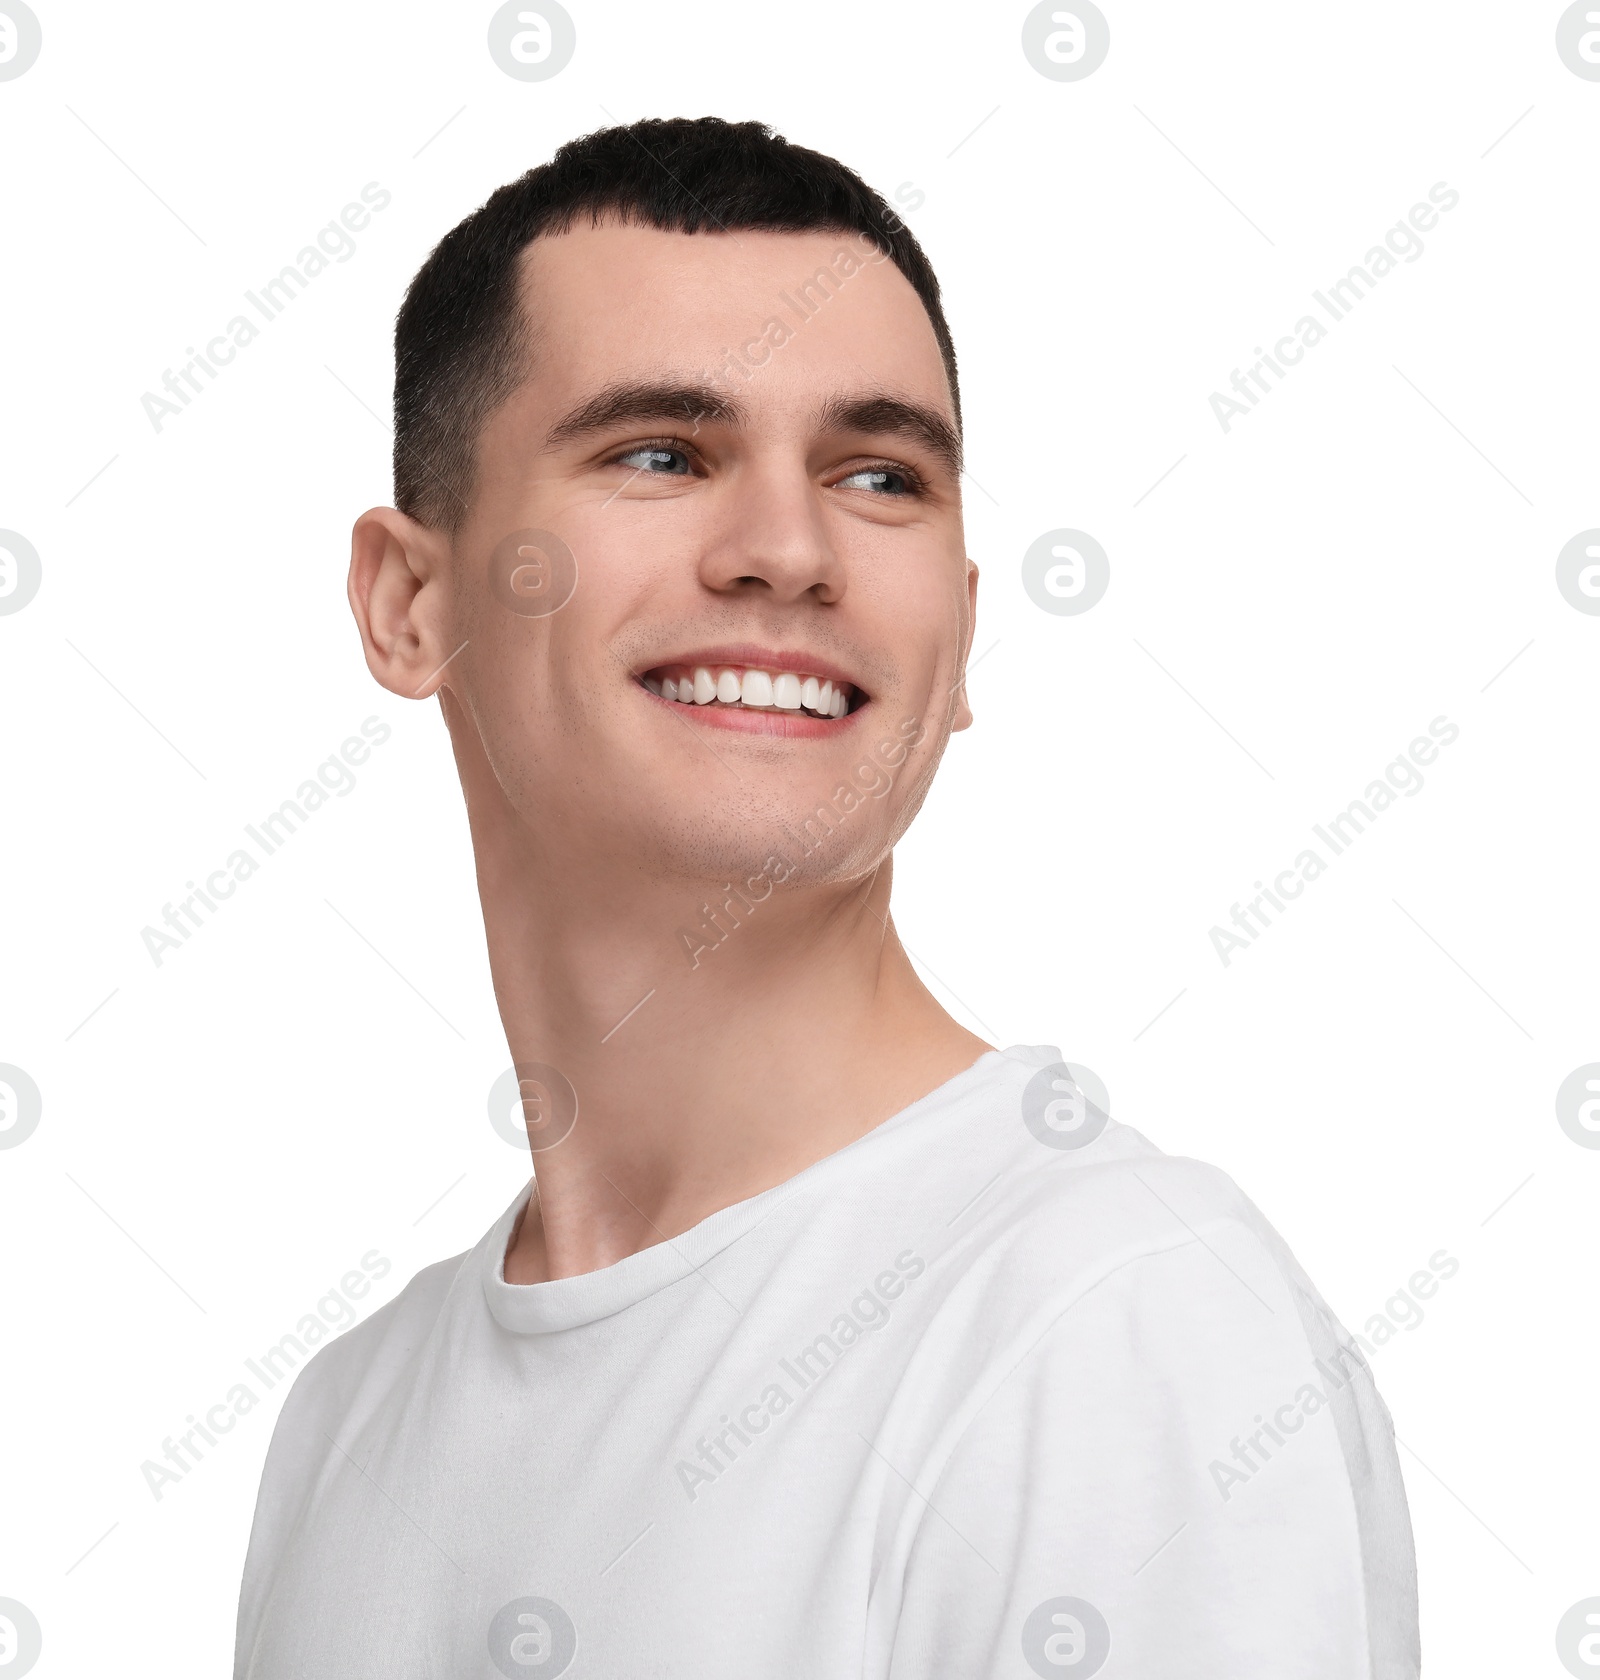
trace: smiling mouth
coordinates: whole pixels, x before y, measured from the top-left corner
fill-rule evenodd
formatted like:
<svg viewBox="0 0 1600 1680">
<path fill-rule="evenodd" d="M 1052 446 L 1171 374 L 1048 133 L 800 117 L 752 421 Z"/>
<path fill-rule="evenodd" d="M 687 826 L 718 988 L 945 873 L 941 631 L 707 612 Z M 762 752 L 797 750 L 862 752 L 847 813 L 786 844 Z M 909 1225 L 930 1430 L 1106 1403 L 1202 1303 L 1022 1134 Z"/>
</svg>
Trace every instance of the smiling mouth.
<svg viewBox="0 0 1600 1680">
<path fill-rule="evenodd" d="M 679 704 L 724 709 L 785 714 L 822 720 L 843 718 L 867 699 L 855 685 L 790 670 L 772 670 L 751 666 L 721 664 L 705 665 L 667 664 L 647 671 L 638 679 L 652 693 Z"/>
</svg>

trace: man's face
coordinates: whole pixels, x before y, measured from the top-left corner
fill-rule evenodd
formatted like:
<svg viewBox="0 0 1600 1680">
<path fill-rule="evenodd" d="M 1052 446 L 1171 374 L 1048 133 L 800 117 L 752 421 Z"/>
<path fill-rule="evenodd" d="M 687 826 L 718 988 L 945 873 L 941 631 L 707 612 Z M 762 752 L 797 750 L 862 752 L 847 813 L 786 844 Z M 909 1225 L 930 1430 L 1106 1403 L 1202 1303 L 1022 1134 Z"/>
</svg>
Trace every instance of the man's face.
<svg viewBox="0 0 1600 1680">
<path fill-rule="evenodd" d="M 952 397 L 927 312 L 902 274 L 855 234 L 680 234 L 610 223 L 538 240 L 522 255 L 522 303 L 532 339 L 527 380 L 483 427 L 473 504 L 452 542 L 453 640 L 467 643 L 446 679 L 473 717 L 502 792 L 534 835 L 584 861 L 648 859 L 652 871 L 753 876 L 774 856 L 805 879 L 849 879 L 880 861 L 918 808 L 950 730 L 968 721 L 960 683 L 971 636 L 975 570 L 964 556 Z M 572 592 L 563 554 L 527 532 L 553 534 L 576 565 Z"/>
</svg>

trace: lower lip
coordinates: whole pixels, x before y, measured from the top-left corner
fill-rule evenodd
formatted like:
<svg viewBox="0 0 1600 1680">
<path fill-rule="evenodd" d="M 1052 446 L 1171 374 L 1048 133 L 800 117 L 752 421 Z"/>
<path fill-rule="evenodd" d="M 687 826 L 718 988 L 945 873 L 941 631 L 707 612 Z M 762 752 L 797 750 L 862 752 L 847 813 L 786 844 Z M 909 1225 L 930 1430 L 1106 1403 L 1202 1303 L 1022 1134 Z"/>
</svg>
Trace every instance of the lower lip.
<svg viewBox="0 0 1600 1680">
<path fill-rule="evenodd" d="M 677 713 L 691 715 L 695 721 L 724 730 L 790 738 L 820 738 L 830 736 L 851 724 L 864 706 L 835 719 L 814 717 L 801 711 L 761 711 L 714 703 L 686 705 L 654 694 L 640 685 L 642 694 L 656 703 Z"/>
</svg>

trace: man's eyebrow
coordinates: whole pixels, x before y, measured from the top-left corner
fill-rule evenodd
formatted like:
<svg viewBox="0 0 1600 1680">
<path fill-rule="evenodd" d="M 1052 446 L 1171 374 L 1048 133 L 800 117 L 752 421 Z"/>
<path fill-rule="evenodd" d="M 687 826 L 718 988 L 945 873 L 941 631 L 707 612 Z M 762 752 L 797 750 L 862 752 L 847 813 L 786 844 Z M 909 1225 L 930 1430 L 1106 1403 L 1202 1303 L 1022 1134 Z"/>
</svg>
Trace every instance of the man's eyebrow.
<svg viewBox="0 0 1600 1680">
<path fill-rule="evenodd" d="M 910 399 L 878 393 L 859 397 L 836 396 L 824 404 L 818 416 L 818 429 L 896 435 L 918 442 L 935 454 L 955 477 L 962 472 L 962 444 L 959 432 L 938 409 Z"/>
<path fill-rule="evenodd" d="M 633 421 L 660 421 L 678 424 L 696 424 L 706 421 L 737 427 L 744 423 L 744 411 L 730 396 L 712 386 L 694 382 L 668 381 L 664 382 L 621 382 L 607 387 L 569 411 L 553 425 L 545 440 L 547 448 L 581 439 Z"/>
</svg>

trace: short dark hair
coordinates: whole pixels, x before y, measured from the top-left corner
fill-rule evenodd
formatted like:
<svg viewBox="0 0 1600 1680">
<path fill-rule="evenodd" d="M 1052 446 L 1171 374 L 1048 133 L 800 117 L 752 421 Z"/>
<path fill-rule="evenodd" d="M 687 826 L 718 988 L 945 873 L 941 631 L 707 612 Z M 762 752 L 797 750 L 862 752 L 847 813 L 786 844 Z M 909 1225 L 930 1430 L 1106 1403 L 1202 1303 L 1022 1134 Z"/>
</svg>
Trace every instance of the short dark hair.
<svg viewBox="0 0 1600 1680">
<path fill-rule="evenodd" d="M 844 231 L 864 235 L 897 265 L 926 307 L 944 363 L 959 426 L 960 410 L 955 353 L 934 272 L 919 244 L 885 200 L 837 160 L 791 143 L 764 124 L 707 117 L 647 120 L 599 130 L 565 144 L 546 162 L 496 191 L 438 243 L 414 278 L 395 321 L 394 462 L 395 506 L 428 526 L 454 531 L 473 490 L 478 435 L 484 422 L 524 379 L 528 341 L 517 295 L 518 256 L 539 235 L 566 232 L 583 216 L 596 223 L 608 217 L 668 231 Z"/>
</svg>

